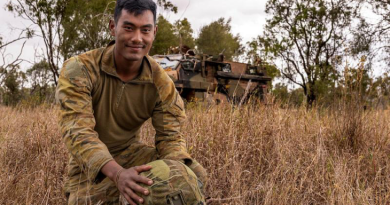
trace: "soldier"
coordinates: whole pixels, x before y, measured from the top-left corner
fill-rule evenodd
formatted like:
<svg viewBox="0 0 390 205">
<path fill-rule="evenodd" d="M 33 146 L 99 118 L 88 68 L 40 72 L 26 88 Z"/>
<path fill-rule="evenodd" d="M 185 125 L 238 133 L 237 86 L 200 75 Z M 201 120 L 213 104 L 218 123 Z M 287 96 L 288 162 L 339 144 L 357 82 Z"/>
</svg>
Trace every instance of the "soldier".
<svg viewBox="0 0 390 205">
<path fill-rule="evenodd" d="M 185 117 L 183 102 L 175 88 L 174 84 L 165 72 L 152 58 L 147 55 L 152 45 L 157 31 L 156 20 L 156 4 L 151 0 L 117 0 L 114 16 L 109 25 L 111 34 L 116 39 L 109 43 L 107 47 L 93 50 L 67 60 L 62 67 L 56 93 L 56 97 L 61 106 L 60 121 L 61 132 L 70 156 L 69 162 L 68 177 L 65 183 L 65 190 L 68 200 L 68 204 L 94 204 L 98 203 L 113 204 L 118 204 L 120 195 L 124 197 L 129 204 L 143 203 L 144 199 L 150 192 L 154 180 L 139 174 L 148 171 L 153 167 L 145 164 L 160 159 L 168 159 L 180 162 L 191 168 L 201 182 L 206 182 L 206 173 L 204 168 L 187 153 L 186 144 L 180 129 Z M 140 142 L 139 130 L 143 123 L 150 118 L 156 131 L 155 142 L 155 147 L 149 147 Z"/>
</svg>

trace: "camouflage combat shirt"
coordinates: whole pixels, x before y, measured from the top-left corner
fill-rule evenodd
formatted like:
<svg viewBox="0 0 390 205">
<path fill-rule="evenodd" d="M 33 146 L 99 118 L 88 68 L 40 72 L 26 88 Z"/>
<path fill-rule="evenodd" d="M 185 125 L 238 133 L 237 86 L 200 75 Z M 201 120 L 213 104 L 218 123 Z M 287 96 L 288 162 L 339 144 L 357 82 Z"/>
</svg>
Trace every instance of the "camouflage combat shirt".
<svg viewBox="0 0 390 205">
<path fill-rule="evenodd" d="M 58 82 L 56 93 L 56 98 L 61 107 L 60 116 L 60 129 L 70 155 L 69 170 L 69 178 L 75 177 L 83 172 L 88 180 L 94 181 L 103 166 L 131 144 L 139 140 L 139 130 L 143 123 L 150 118 L 156 131 L 155 143 L 160 159 L 182 160 L 191 159 L 186 149 L 186 144 L 180 131 L 181 124 L 185 118 L 183 102 L 172 81 L 161 67 L 149 56 L 144 57 L 140 73 L 135 79 L 125 82 L 121 80 L 116 72 L 114 61 L 114 48 L 115 42 L 111 42 L 107 47 L 94 50 L 69 59 L 64 63 Z"/>
</svg>

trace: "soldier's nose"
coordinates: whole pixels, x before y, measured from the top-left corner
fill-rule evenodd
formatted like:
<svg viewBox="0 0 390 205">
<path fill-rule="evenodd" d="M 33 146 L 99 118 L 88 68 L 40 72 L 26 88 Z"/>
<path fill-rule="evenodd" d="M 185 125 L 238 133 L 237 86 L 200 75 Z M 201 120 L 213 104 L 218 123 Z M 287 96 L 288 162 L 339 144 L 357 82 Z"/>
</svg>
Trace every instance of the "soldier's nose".
<svg viewBox="0 0 390 205">
<path fill-rule="evenodd" d="M 133 36 L 132 37 L 131 41 L 134 43 L 141 43 L 142 41 L 142 36 L 140 32 L 141 31 L 135 31 Z"/>
</svg>

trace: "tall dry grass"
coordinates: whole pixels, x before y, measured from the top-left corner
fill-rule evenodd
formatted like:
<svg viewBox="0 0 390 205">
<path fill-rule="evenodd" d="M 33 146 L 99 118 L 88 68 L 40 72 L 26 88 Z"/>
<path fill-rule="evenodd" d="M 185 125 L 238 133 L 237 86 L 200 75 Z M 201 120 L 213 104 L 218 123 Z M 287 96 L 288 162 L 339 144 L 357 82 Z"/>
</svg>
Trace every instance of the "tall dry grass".
<svg viewBox="0 0 390 205">
<path fill-rule="evenodd" d="M 62 192 L 63 181 L 66 174 L 67 158 L 67 153 L 61 139 L 57 123 L 57 110 L 50 107 L 43 107 L 32 109 L 15 109 L 4 107 L 0 107 L 0 204 L 63 204 L 65 201 Z"/>
<path fill-rule="evenodd" d="M 182 131 L 187 139 L 189 152 L 208 169 L 210 181 L 207 186 L 207 194 L 210 204 L 384 204 L 390 204 L 390 150 L 389 146 L 390 128 L 390 111 L 364 111 L 357 108 L 343 106 L 333 110 L 312 109 L 310 112 L 305 109 L 282 109 L 277 106 L 244 106 L 240 108 L 234 108 L 228 105 L 224 105 L 207 108 L 197 105 L 190 105 L 187 112 L 188 118 Z M 67 154 L 58 131 L 56 114 L 57 110 L 53 108 L 15 109 L 0 107 L 0 204 L 61 204 L 65 202 L 61 189 L 66 172 Z M 153 128 L 148 122 L 142 129 L 143 140 L 153 145 Z"/>
</svg>

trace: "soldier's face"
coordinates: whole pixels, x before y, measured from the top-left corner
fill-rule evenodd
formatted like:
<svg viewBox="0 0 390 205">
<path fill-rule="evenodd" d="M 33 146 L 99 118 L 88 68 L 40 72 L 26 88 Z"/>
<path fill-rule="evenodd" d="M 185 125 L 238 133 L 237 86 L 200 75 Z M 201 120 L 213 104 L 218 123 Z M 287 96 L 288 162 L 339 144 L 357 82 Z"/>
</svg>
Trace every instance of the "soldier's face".
<svg viewBox="0 0 390 205">
<path fill-rule="evenodd" d="M 149 51 L 151 47 L 155 37 L 157 30 L 157 26 L 155 26 L 153 13 L 151 11 L 147 10 L 140 14 L 136 16 L 132 13 L 130 13 L 123 9 L 117 23 L 111 21 L 110 24 L 111 35 L 115 36 L 115 43 L 116 55 L 121 55 L 121 57 L 129 61 L 138 61 L 142 59 Z"/>
</svg>

